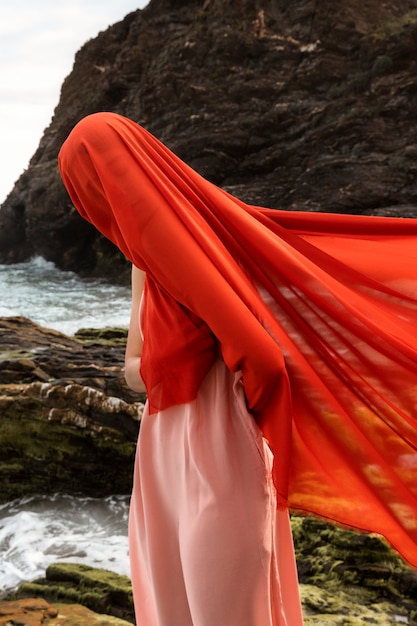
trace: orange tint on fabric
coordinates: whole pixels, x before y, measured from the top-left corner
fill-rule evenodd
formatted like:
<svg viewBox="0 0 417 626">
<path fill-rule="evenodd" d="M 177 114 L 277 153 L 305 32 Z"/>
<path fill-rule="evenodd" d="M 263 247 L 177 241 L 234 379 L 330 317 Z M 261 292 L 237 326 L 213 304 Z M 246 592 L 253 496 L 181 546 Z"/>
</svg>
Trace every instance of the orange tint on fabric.
<svg viewBox="0 0 417 626">
<path fill-rule="evenodd" d="M 220 354 L 231 371 L 241 370 L 248 407 L 258 422 L 274 453 L 274 478 L 281 506 L 309 512 L 358 528 L 383 534 L 407 560 L 417 566 L 417 299 L 417 220 L 279 211 L 250 206 L 225 193 L 192 170 L 148 132 L 130 120 L 111 113 L 97 113 L 78 123 L 61 149 L 59 160 L 62 177 L 77 210 L 120 248 L 131 262 L 147 272 L 144 326 L 153 330 L 146 334 L 141 371 L 146 384 L 151 413 L 195 399 L 202 380 Z"/>
</svg>

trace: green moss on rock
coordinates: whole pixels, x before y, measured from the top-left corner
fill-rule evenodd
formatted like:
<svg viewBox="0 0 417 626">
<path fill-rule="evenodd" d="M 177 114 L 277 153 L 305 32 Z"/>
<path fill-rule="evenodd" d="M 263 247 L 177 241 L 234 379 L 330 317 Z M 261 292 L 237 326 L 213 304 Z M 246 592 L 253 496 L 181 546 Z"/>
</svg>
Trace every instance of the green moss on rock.
<svg viewBox="0 0 417 626">
<path fill-rule="evenodd" d="M 22 584 L 15 595 L 17 598 L 28 597 L 41 597 L 51 603 L 60 602 L 80 604 L 96 612 L 115 616 L 134 623 L 134 613 L 131 583 L 129 578 L 106 570 L 94 568 L 83 564 L 68 563 L 52 564 L 47 568 L 45 578 Z"/>
<path fill-rule="evenodd" d="M 330 624 L 348 626 L 359 624 L 396 624 L 400 622 L 412 624 L 417 614 L 417 572 L 406 564 L 384 539 L 377 535 L 361 533 L 336 526 L 311 517 L 292 516 L 292 524 L 303 606 L 306 617 L 306 626 L 314 624 Z"/>
<path fill-rule="evenodd" d="M 60 492 L 98 497 L 116 493 L 129 493 L 131 489 L 135 448 L 134 441 L 127 441 L 112 429 L 101 428 L 100 436 L 96 436 L 88 429 L 76 428 L 57 422 L 50 422 L 46 425 L 43 420 L 19 417 L 20 419 L 3 419 L 0 434 L 0 447 L 2 451 L 1 468 L 2 479 L 1 492 L 1 501 L 6 502 L 21 497 L 40 493 L 49 494 Z"/>
<path fill-rule="evenodd" d="M 372 602 L 369 593 L 358 589 L 350 590 L 337 589 L 330 590 L 313 585 L 301 585 L 300 589 L 306 626 L 325 624 L 337 626 L 362 626 L 366 624 L 372 624 L 384 626 L 396 625 L 401 622 L 407 624 L 413 623 L 409 619 L 409 612 L 404 608 L 388 601 Z"/>
<path fill-rule="evenodd" d="M 102 329 L 88 328 L 83 328 L 76 331 L 74 337 L 85 342 L 94 342 L 99 343 L 102 345 L 125 345 L 127 338 L 127 329 L 115 327 L 107 327 Z"/>
</svg>

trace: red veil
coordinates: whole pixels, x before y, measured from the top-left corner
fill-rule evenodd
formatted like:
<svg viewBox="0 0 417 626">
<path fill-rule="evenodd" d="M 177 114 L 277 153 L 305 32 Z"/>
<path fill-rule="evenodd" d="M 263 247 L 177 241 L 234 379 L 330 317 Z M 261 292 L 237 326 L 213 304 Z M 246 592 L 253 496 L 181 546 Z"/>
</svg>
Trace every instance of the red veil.
<svg viewBox="0 0 417 626">
<path fill-rule="evenodd" d="M 277 211 L 246 205 L 205 180 L 136 123 L 112 113 L 96 113 L 79 122 L 62 147 L 58 161 L 64 182 L 78 211 L 121 249 L 131 262 L 147 272 L 144 319 L 145 335 L 141 371 L 147 387 L 151 413 L 193 399 L 205 374 L 220 354 L 231 370 L 241 370 L 248 405 L 268 440 L 275 456 L 274 477 L 280 504 L 384 535 L 407 560 L 417 567 L 417 220 Z"/>
</svg>

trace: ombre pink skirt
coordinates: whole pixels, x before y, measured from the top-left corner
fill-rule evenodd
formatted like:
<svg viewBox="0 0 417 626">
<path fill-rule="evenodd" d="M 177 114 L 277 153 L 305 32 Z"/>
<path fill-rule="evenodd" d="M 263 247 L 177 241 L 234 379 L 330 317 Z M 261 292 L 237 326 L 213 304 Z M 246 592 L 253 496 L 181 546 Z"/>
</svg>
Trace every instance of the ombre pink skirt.
<svg viewBox="0 0 417 626">
<path fill-rule="evenodd" d="M 303 625 L 293 544 L 288 512 L 277 510 L 275 492 L 271 477 L 272 454 L 254 420 L 247 410 L 240 375 L 231 373 L 220 359 L 205 378 L 195 401 L 151 415 L 145 410 L 139 434 L 129 525 L 130 562 L 137 626 L 299 626 Z"/>
</svg>

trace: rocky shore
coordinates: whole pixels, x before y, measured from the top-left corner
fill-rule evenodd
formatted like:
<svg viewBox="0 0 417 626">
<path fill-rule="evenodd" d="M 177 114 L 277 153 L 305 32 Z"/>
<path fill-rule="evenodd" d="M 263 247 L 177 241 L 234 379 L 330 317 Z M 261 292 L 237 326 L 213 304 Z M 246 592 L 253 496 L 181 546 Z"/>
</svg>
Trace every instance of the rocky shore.
<svg viewBox="0 0 417 626">
<path fill-rule="evenodd" d="M 0 437 L 1 458 L 0 465 L 0 503 L 35 494 L 50 494 L 59 492 L 99 497 L 116 493 L 129 493 L 131 488 L 134 450 L 144 398 L 132 393 L 125 383 L 123 373 L 124 349 L 126 331 L 115 329 L 104 330 L 91 335 L 86 330 L 71 338 L 52 330 L 45 329 L 24 318 L 0 318 L 0 411 L 2 418 Z"/>
<path fill-rule="evenodd" d="M 3 422 L 0 431 L 0 504 L 27 496 L 61 493 L 97 497 L 115 494 L 128 494 L 131 489 L 135 445 L 145 398 L 130 391 L 125 382 L 123 372 L 126 330 L 114 328 L 97 331 L 80 330 L 74 338 L 40 326 L 23 317 L 0 318 L 0 414 Z M 121 625 L 134 622 L 130 581 L 124 576 L 76 564 L 60 564 L 48 567 L 44 579 L 23 584 L 16 593 L 0 601 L 0 626 L 14 624 L 33 626 L 48 624 L 94 626 Z"/>
<path fill-rule="evenodd" d="M 23 600 L 0 602 L 0 626 L 8 626 L 12 625 L 27 626 L 116 626 L 130 626 L 131 622 L 126 621 L 115 617 L 96 613 L 79 604 L 74 604 L 56 603 L 52 605 L 44 600 L 37 598 L 29 598 Z"/>
<path fill-rule="evenodd" d="M 24 317 L 0 318 L 0 410 L 2 421 L 0 432 L 0 503 L 35 494 L 65 493 L 100 496 L 130 493 L 135 444 L 145 397 L 130 392 L 122 376 L 126 331 L 118 329 L 84 330 L 71 337 L 40 327 Z M 292 522 L 306 626 L 321 625 L 340 626 L 417 624 L 417 572 L 409 567 L 378 537 L 341 529 L 312 518 L 293 516 Z M 130 581 L 124 576 L 79 564 L 59 563 L 48 567 L 42 579 L 22 584 L 16 593 L 0 602 L 0 624 L 86 626 L 134 623 Z"/>
</svg>

